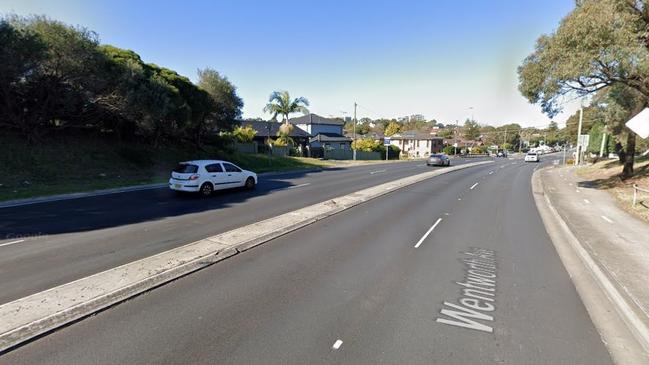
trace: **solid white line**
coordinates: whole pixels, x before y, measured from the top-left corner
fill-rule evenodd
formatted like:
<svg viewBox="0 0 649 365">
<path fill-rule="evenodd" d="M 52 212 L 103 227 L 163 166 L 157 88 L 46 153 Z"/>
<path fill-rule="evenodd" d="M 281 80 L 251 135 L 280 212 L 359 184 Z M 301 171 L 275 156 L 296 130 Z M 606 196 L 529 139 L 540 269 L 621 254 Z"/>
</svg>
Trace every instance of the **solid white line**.
<svg viewBox="0 0 649 365">
<path fill-rule="evenodd" d="M 310 185 L 312 183 L 304 183 L 302 184 L 301 184 L 293 186 L 288 187 L 288 189 L 293 189 L 306 186 Z"/>
<path fill-rule="evenodd" d="M 472 190 L 480 183 L 477 182 L 471 186 L 470 189 L 471 190 Z"/>
<path fill-rule="evenodd" d="M 384 172 L 387 170 L 385 169 L 381 170 L 379 170 L 370 172 L 371 175 L 378 173 Z"/>
<path fill-rule="evenodd" d="M 333 344 L 332 348 L 336 350 L 338 350 L 341 346 L 343 342 L 339 339 Z"/>
<path fill-rule="evenodd" d="M 5 246 L 11 245 L 23 242 L 26 240 L 22 239 L 20 240 L 13 241 L 6 243 L 0 244 L 0 247 Z"/>
<path fill-rule="evenodd" d="M 430 228 L 420 239 L 415 245 L 414 248 L 418 248 L 421 244 L 436 227 L 442 220 L 442 218 L 438 218 L 438 219 Z"/>
<path fill-rule="evenodd" d="M 603 215 L 602 214 L 601 218 L 610 223 L 614 223 L 613 220 L 612 220 L 609 218 Z"/>
</svg>

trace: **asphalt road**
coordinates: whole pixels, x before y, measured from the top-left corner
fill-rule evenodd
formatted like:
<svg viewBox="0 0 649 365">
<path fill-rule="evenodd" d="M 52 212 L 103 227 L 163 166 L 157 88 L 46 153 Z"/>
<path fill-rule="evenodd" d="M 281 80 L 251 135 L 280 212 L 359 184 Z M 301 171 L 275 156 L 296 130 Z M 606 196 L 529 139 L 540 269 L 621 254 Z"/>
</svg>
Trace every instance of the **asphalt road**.
<svg viewBox="0 0 649 365">
<path fill-rule="evenodd" d="M 427 167 L 420 161 L 324 170 L 320 172 L 284 174 L 260 178 L 258 188 L 253 192 L 237 190 L 217 193 L 214 197 L 207 199 L 189 195 L 179 197 L 167 188 L 107 195 L 0 209 L 0 295 L 0 304 L 31 294 L 223 232 L 374 185 L 426 171 Z M 459 159 L 453 162 L 457 164 L 476 161 Z"/>
<path fill-rule="evenodd" d="M 183 363 L 370 364 L 611 364 L 610 358 L 553 247 L 535 207 L 529 181 L 536 164 L 502 160 L 492 164 L 446 174 L 384 196 L 284 236 L 140 296 L 32 342 L 0 357 L 0 364 L 175 364 Z M 454 318 L 440 312 L 452 310 L 464 315 Z M 480 289 L 469 296 L 467 283 Z"/>
</svg>

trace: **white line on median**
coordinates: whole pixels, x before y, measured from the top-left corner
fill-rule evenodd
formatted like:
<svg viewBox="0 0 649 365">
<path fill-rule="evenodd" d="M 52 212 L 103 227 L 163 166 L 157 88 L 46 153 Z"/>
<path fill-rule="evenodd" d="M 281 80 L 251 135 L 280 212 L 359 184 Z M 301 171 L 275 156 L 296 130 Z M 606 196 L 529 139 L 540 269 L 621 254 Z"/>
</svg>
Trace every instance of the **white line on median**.
<svg viewBox="0 0 649 365">
<path fill-rule="evenodd" d="M 22 239 L 20 240 L 13 241 L 6 243 L 0 244 L 0 247 L 5 246 L 7 246 L 23 242 L 26 240 Z"/>
<path fill-rule="evenodd" d="M 312 183 L 304 183 L 302 184 L 301 184 L 293 186 L 288 187 L 288 189 L 293 189 L 306 186 L 310 185 Z"/>
<path fill-rule="evenodd" d="M 470 189 L 471 190 L 472 190 L 480 183 L 477 182 L 471 186 Z"/>
<path fill-rule="evenodd" d="M 386 171 L 386 169 L 381 169 L 383 170 L 379 170 L 370 172 L 371 175 L 378 173 L 381 173 Z"/>
<path fill-rule="evenodd" d="M 418 248 L 421 244 L 436 227 L 442 220 L 442 218 L 438 218 L 438 219 L 430 228 L 420 239 L 416 244 L 414 247 L 414 248 Z"/>
<path fill-rule="evenodd" d="M 341 346 L 343 342 L 339 339 L 337 340 L 336 340 L 332 347 L 333 349 L 338 350 Z"/>
<path fill-rule="evenodd" d="M 602 214 L 601 218 L 610 223 L 614 223 L 613 220 L 612 220 L 609 218 L 603 215 Z"/>
</svg>

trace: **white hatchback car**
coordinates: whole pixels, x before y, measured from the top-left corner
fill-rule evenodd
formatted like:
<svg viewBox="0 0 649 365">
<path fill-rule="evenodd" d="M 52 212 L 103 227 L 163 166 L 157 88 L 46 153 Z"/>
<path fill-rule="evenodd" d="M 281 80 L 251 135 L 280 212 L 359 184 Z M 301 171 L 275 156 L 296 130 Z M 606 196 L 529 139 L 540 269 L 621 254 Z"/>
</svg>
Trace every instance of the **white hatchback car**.
<svg viewBox="0 0 649 365">
<path fill-rule="evenodd" d="M 242 169 L 230 162 L 218 160 L 197 160 L 182 162 L 172 171 L 169 183 L 170 189 L 181 192 L 198 192 L 204 196 L 209 196 L 216 190 L 240 187 L 244 187 L 248 189 L 254 189 L 257 183 L 257 174 L 253 172 Z"/>
<path fill-rule="evenodd" d="M 525 156 L 524 161 L 527 162 L 540 162 L 540 158 L 538 152 L 528 152 Z"/>
</svg>

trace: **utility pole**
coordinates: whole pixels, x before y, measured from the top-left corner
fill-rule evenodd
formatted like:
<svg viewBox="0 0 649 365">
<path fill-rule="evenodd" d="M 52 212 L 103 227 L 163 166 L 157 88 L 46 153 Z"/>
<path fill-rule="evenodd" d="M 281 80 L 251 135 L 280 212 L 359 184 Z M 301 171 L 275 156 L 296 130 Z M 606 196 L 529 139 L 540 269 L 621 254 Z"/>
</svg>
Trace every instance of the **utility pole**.
<svg viewBox="0 0 649 365">
<path fill-rule="evenodd" d="M 457 155 L 458 137 L 458 120 L 456 120 L 455 137 L 454 154 L 455 155 Z"/>
<path fill-rule="evenodd" d="M 606 143 L 606 139 L 607 137 L 606 132 L 603 132 L 602 135 L 602 139 L 601 143 L 600 152 L 599 154 L 600 158 L 603 157 L 605 147 Z"/>
<path fill-rule="evenodd" d="M 356 160 L 356 143 L 355 145 L 356 139 L 356 114 L 357 104 L 358 103 L 354 102 L 354 120 L 353 125 L 354 123 L 353 130 L 353 160 Z"/>
<path fill-rule="evenodd" d="M 577 152 L 575 162 L 575 166 L 578 166 L 580 162 L 581 152 L 581 147 L 580 143 L 582 126 L 583 118 L 583 100 L 580 106 L 580 111 L 578 127 L 577 136 Z"/>
</svg>

